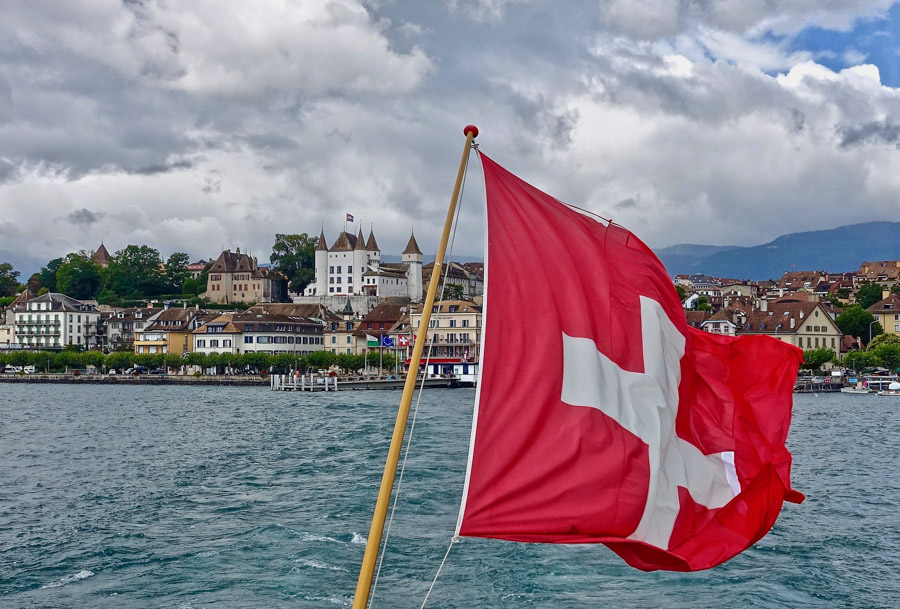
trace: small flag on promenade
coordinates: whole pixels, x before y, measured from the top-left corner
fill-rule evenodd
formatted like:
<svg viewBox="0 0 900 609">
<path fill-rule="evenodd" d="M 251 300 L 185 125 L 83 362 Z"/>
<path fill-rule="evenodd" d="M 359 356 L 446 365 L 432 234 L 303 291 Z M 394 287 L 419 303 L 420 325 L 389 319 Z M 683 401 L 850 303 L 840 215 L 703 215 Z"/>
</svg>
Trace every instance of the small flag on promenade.
<svg viewBox="0 0 900 609">
<path fill-rule="evenodd" d="M 394 347 L 394 342 L 392 338 L 388 336 L 382 334 L 381 339 L 381 346 L 384 347 Z"/>
<path fill-rule="evenodd" d="M 370 335 L 366 334 L 367 347 L 377 347 L 379 346 L 379 342 L 377 337 Z"/>
<path fill-rule="evenodd" d="M 670 277 L 651 250 L 626 229 L 564 204 L 524 182 L 481 153 L 486 189 L 488 262 L 478 401 L 457 535 L 552 543 L 604 543 L 630 565 L 643 570 L 692 571 L 716 566 L 750 546 L 770 531 L 785 500 L 799 502 L 804 497 L 790 485 L 791 456 L 785 445 L 791 418 L 792 392 L 802 353 L 796 347 L 763 335 L 721 336 L 690 328 Z M 534 285 L 553 287 L 534 291 Z"/>
<path fill-rule="evenodd" d="M 400 335 L 398 338 L 398 343 L 400 347 L 408 347 L 410 343 L 409 339 L 408 337 L 404 335 Z"/>
</svg>

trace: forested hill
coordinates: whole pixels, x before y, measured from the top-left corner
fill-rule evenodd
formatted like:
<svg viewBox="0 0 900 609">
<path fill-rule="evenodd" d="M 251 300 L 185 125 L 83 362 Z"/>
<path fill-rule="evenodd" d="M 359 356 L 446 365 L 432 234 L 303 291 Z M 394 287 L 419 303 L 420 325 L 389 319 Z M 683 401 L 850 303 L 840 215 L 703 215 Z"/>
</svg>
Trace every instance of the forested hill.
<svg viewBox="0 0 900 609">
<path fill-rule="evenodd" d="M 707 275 L 740 279 L 760 280 L 780 278 L 785 272 L 793 270 L 826 270 L 832 272 L 856 271 L 862 261 L 891 260 L 900 259 L 900 222 L 868 222 L 826 230 L 795 233 L 783 235 L 768 243 L 752 247 L 677 245 L 655 251 L 671 275 L 699 273 Z"/>
</svg>

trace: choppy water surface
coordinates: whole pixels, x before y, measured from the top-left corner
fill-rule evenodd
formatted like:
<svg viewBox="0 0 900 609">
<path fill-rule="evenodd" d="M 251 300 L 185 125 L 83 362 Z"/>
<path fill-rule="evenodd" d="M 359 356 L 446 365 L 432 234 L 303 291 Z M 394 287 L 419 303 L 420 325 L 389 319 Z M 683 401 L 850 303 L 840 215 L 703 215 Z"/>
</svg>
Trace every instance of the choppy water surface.
<svg viewBox="0 0 900 609">
<path fill-rule="evenodd" d="M 262 388 L 97 387 L 0 385 L 0 607 L 49 608 L 345 607 L 350 605 L 400 392 L 349 392 L 309 395 L 274 393 Z M 898 399 L 847 395 L 796 395 L 795 420 L 789 443 L 795 456 L 794 487 L 809 495 L 804 505 L 787 505 L 772 532 L 753 548 L 719 568 L 694 574 L 644 573 L 630 569 L 603 546 L 544 546 L 469 539 L 455 546 L 428 605 L 432 607 L 894 607 L 900 606 L 900 497 Z M 423 399 L 387 557 L 375 597 L 375 607 L 418 607 L 449 543 L 461 491 L 473 396 L 470 390 L 434 390 Z"/>
</svg>

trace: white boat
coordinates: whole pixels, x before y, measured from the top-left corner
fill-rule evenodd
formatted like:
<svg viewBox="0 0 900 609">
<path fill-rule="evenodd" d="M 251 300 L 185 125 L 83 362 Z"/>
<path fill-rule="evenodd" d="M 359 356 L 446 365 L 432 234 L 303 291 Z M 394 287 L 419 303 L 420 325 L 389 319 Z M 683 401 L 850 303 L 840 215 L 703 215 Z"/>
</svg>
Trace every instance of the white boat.
<svg viewBox="0 0 900 609">
<path fill-rule="evenodd" d="M 900 382 L 891 382 L 886 390 L 882 390 L 877 393 L 877 395 L 882 396 L 893 396 L 900 397 Z"/>
<path fill-rule="evenodd" d="M 874 392 L 863 386 L 857 385 L 859 386 L 842 387 L 840 390 L 841 393 L 850 394 L 868 394 Z"/>
</svg>

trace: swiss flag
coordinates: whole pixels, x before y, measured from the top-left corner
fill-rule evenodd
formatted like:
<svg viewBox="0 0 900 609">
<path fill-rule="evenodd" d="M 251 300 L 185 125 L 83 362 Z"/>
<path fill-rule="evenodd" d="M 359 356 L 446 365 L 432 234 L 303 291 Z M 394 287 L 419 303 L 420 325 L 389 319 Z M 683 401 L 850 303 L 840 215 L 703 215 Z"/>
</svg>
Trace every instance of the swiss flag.
<svg viewBox="0 0 900 609">
<path fill-rule="evenodd" d="M 400 335 L 398 338 L 398 345 L 401 347 L 408 347 L 410 343 L 409 339 L 408 337 L 404 335 Z"/>
<path fill-rule="evenodd" d="M 653 253 L 629 231 L 566 205 L 525 183 L 480 153 L 486 182 L 488 245 L 483 353 L 471 452 L 457 534 L 529 542 L 604 543 L 635 568 L 693 571 L 722 563 L 760 539 L 772 527 L 784 500 L 800 501 L 804 497 L 789 486 L 791 456 L 785 446 L 791 417 L 792 391 L 802 352 L 797 348 L 765 336 L 724 337 L 690 329 L 671 279 Z"/>
</svg>

